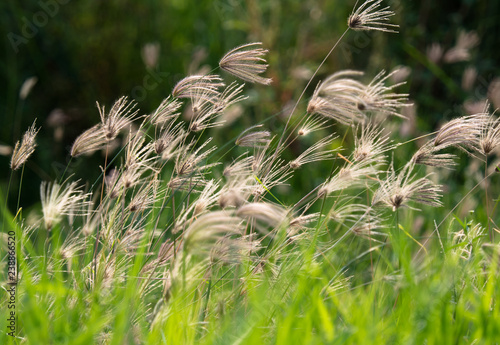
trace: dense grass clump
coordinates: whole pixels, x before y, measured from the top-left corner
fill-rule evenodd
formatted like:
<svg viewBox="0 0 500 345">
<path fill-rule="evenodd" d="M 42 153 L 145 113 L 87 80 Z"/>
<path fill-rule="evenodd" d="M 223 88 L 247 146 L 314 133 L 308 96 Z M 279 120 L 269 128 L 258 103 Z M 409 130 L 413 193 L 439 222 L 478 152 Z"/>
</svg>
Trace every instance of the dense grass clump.
<svg viewBox="0 0 500 345">
<path fill-rule="evenodd" d="M 404 142 L 395 127 L 408 120 L 407 110 L 412 108 L 411 95 L 397 91 L 405 85 L 402 69 L 367 76 L 361 71 L 340 69 L 309 90 L 311 82 L 339 42 L 352 30 L 376 30 L 393 35 L 399 26 L 388 22 L 394 13 L 379 0 L 368 0 L 351 11 L 346 30 L 319 65 L 291 110 L 284 115 L 286 125 L 275 134 L 265 122 L 251 125 L 231 142 L 217 148 L 214 138 L 251 96 L 247 89 L 256 87 L 233 81 L 234 76 L 250 84 L 272 85 L 272 79 L 266 76 L 268 51 L 261 42 L 247 43 L 228 52 L 213 71 L 185 76 L 152 114 L 142 115 L 135 102 L 121 96 L 109 109 L 97 104 L 101 121 L 80 134 L 71 147 L 69 164 L 57 179 L 40 184 L 40 207 L 27 215 L 18 202 L 16 213 L 9 212 L 7 196 L 0 199 L 6 254 L 2 264 L 4 291 L 2 305 L 8 307 L 0 320 L 0 343 L 55 344 L 493 344 L 500 340 L 498 267 L 499 253 L 496 214 L 498 188 L 493 187 L 497 166 L 493 159 L 500 146 L 500 121 L 487 101 L 480 111 L 445 122 L 438 131 Z M 25 164 L 35 150 L 38 128 L 33 124 L 13 150 L 10 175 L 19 174 L 21 188 Z M 472 179 L 462 196 L 449 189 L 447 177 L 460 162 L 474 167 L 480 178 Z M 83 181 L 66 172 L 71 165 L 102 153 L 102 164 L 92 168 L 102 173 L 96 181 Z M 464 212 L 464 205 L 475 197 L 485 201 L 477 212 Z M 313 186 L 294 201 L 288 201 L 303 190 L 297 171 Z M 310 99 L 300 102 L 311 91 Z"/>
</svg>

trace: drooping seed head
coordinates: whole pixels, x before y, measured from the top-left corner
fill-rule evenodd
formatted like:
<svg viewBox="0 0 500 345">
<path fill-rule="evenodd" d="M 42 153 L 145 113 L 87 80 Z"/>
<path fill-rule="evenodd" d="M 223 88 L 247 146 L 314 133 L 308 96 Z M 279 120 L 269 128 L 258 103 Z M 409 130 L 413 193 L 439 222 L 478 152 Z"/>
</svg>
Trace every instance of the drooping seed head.
<svg viewBox="0 0 500 345">
<path fill-rule="evenodd" d="M 27 160 L 31 156 L 35 149 L 36 145 L 35 139 L 37 134 L 40 129 L 35 129 L 35 120 L 32 125 L 24 134 L 21 142 L 17 142 L 14 148 L 11 159 L 10 166 L 12 170 L 16 170 L 20 168 Z"/>
<path fill-rule="evenodd" d="M 272 79 L 262 77 L 259 75 L 266 71 L 268 65 L 263 57 L 269 51 L 259 47 L 263 44 L 260 42 L 254 42 L 256 43 L 251 43 L 240 46 L 230 51 L 220 60 L 219 64 L 220 68 L 233 75 L 245 81 L 267 85 L 271 83 Z"/>
</svg>

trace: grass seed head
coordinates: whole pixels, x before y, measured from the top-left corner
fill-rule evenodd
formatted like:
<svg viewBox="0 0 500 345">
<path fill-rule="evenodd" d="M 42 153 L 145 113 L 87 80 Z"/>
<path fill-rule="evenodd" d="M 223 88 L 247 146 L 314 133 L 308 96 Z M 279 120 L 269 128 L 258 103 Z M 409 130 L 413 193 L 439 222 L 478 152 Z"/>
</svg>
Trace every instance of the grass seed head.
<svg viewBox="0 0 500 345">
<path fill-rule="evenodd" d="M 219 64 L 220 68 L 233 75 L 245 81 L 253 83 L 258 83 L 268 85 L 273 81 L 269 78 L 265 78 L 258 75 L 265 72 L 268 66 L 265 59 L 262 57 L 269 51 L 259 47 L 263 44 L 260 42 L 254 42 L 256 43 L 251 43 L 240 46 L 230 51 L 220 60 Z"/>
<path fill-rule="evenodd" d="M 381 0 L 367 0 L 353 12 L 352 12 L 348 19 L 348 27 L 355 30 L 375 30 L 394 33 L 398 32 L 394 29 L 400 27 L 397 25 L 388 23 L 389 18 L 396 14 L 387 7 L 380 9 Z"/>
<path fill-rule="evenodd" d="M 40 129 L 35 129 L 35 120 L 32 125 L 24 134 L 21 142 L 17 142 L 14 148 L 11 158 L 10 166 L 12 170 L 16 170 L 20 168 L 27 160 L 33 153 L 37 145 L 35 139 L 37 134 Z"/>
</svg>

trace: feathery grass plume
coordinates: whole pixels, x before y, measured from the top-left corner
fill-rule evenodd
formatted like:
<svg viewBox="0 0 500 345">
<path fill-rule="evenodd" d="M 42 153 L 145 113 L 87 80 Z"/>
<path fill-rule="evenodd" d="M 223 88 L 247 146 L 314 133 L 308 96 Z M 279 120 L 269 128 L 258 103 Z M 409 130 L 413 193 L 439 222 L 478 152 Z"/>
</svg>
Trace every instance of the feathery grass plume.
<svg viewBox="0 0 500 345">
<path fill-rule="evenodd" d="M 329 219 L 340 225 L 350 229 L 357 236 L 367 239 L 379 242 L 381 242 L 375 238 L 386 236 L 386 234 L 376 231 L 383 227 L 383 221 L 380 217 L 371 207 L 361 204 L 355 203 L 355 198 L 349 197 L 340 197 L 335 203 L 328 213 Z"/>
<path fill-rule="evenodd" d="M 104 176 L 104 181 L 106 189 L 106 195 L 111 199 L 117 198 L 120 195 L 121 191 L 120 187 L 122 187 L 120 183 L 120 173 L 118 169 L 114 168 L 109 170 L 108 169 L 108 174 Z"/>
<path fill-rule="evenodd" d="M 222 121 L 213 121 L 223 114 L 219 112 L 215 112 L 213 104 L 207 101 L 205 101 L 195 107 L 193 103 L 191 123 L 189 125 L 189 130 L 192 132 L 198 132 L 206 129 L 221 126 L 225 123 Z"/>
<path fill-rule="evenodd" d="M 469 116 L 466 116 L 454 119 L 444 124 L 438 132 L 434 140 L 434 146 L 440 149 L 452 146 L 463 149 L 467 148 L 472 149 L 477 145 L 478 139 L 484 126 L 484 123 L 487 119 L 486 114 L 482 113 Z"/>
<path fill-rule="evenodd" d="M 86 237 L 87 237 L 94 233 L 99 225 L 100 227 L 102 213 L 97 211 L 93 209 L 93 203 L 89 202 L 87 206 L 87 211 L 85 214 L 83 224 L 81 228 L 80 227 L 80 232 Z M 105 209 L 106 205 L 102 204 L 99 206 L 101 209 Z"/>
<path fill-rule="evenodd" d="M 11 155 L 13 151 L 12 147 L 8 145 L 4 145 L 0 144 L 0 155 L 3 156 L 9 156 Z"/>
<path fill-rule="evenodd" d="M 347 125 L 351 125 L 355 123 L 361 123 L 365 121 L 366 117 L 362 114 L 353 111 L 353 108 L 348 106 L 344 104 L 336 104 L 331 100 L 320 96 L 315 93 L 311 99 L 308 104 L 307 112 L 310 114 L 318 114 L 328 118 L 330 118 L 342 124 Z"/>
<path fill-rule="evenodd" d="M 172 95 L 177 98 L 189 98 L 195 103 L 202 101 L 215 102 L 221 93 L 218 91 L 219 87 L 223 87 L 225 85 L 219 75 L 193 75 L 184 78 L 177 83 L 172 91 Z"/>
<path fill-rule="evenodd" d="M 12 170 L 16 170 L 20 168 L 27 160 L 33 153 L 37 145 L 35 139 L 37 134 L 40 129 L 35 129 L 36 119 L 24 134 L 21 143 L 20 141 L 16 142 L 11 158 L 10 166 Z"/>
<path fill-rule="evenodd" d="M 156 68 L 158 64 L 158 61 L 160 53 L 160 44 L 157 42 L 151 42 L 144 45 L 143 46 L 141 50 L 141 56 L 144 63 L 147 68 L 152 69 Z"/>
<path fill-rule="evenodd" d="M 339 198 L 328 212 L 328 218 L 338 223 L 356 223 L 362 215 L 363 215 L 369 210 L 369 206 L 362 204 L 355 203 L 356 199 L 352 197 L 345 196 Z"/>
<path fill-rule="evenodd" d="M 147 172 L 152 171 L 157 172 L 157 169 L 151 165 L 143 164 L 133 164 L 129 166 L 124 168 L 123 167 L 120 178 L 116 184 L 114 188 L 115 188 L 117 193 L 121 193 L 122 188 L 128 189 L 144 182 L 146 177 L 142 176 Z"/>
<path fill-rule="evenodd" d="M 248 203 L 242 206 L 237 209 L 236 214 L 239 217 L 247 219 L 250 218 L 259 221 L 272 228 L 276 228 L 284 223 L 288 215 L 288 211 L 282 207 L 278 205 L 267 202 L 254 202 L 252 203 Z M 261 226 L 256 226 L 261 230 L 266 229 Z M 262 231 L 265 233 L 267 231 Z"/>
<path fill-rule="evenodd" d="M 363 76 L 365 72 L 354 70 L 341 70 L 334 73 L 324 80 L 323 82 L 319 83 L 318 91 L 322 96 L 336 98 L 341 98 L 344 94 L 347 102 L 357 102 L 357 96 L 363 92 L 365 85 L 354 78 Z"/>
<path fill-rule="evenodd" d="M 84 154 L 90 154 L 105 147 L 106 143 L 108 142 L 104 129 L 101 124 L 97 124 L 84 132 L 78 136 L 72 146 L 71 151 L 71 157 L 77 157 Z"/>
<path fill-rule="evenodd" d="M 251 233 L 250 235 L 234 238 L 227 236 L 223 237 L 214 244 L 210 253 L 210 257 L 212 261 L 217 260 L 226 263 L 239 263 L 242 259 L 249 258 L 250 254 L 261 248 L 259 240 Z"/>
<path fill-rule="evenodd" d="M 246 99 L 249 97 L 241 94 L 241 93 L 245 84 L 239 84 L 235 81 L 225 88 L 218 98 L 214 104 L 213 112 L 219 113 L 224 112 L 228 107 Z"/>
<path fill-rule="evenodd" d="M 221 193 L 216 191 L 219 189 L 219 183 L 214 180 L 210 180 L 205 186 L 203 190 L 197 200 L 192 204 L 193 210 L 193 216 L 198 216 L 203 213 L 207 211 L 210 207 L 216 203 Z"/>
<path fill-rule="evenodd" d="M 224 169 L 223 174 L 228 182 L 224 184 L 220 192 L 218 203 L 221 208 L 232 207 L 239 207 L 246 201 L 247 201 L 251 193 L 251 186 L 255 180 L 253 173 L 252 166 L 254 162 L 254 156 L 248 156 L 247 158 L 246 153 L 237 157 L 236 161 Z"/>
<path fill-rule="evenodd" d="M 289 163 L 288 165 L 283 159 L 274 159 L 273 155 L 269 153 L 270 147 L 269 144 L 267 147 L 260 149 L 254 157 L 254 161 L 252 165 L 252 171 L 253 171 L 251 182 L 251 192 L 257 199 L 276 186 L 280 185 L 284 185 L 286 181 L 291 178 L 293 173 Z"/>
<path fill-rule="evenodd" d="M 290 240 L 295 241 L 302 239 L 306 239 L 310 236 L 313 231 L 307 231 L 309 230 L 313 230 L 313 228 L 317 223 L 319 217 L 319 213 L 313 213 L 309 214 L 303 214 L 299 216 L 295 217 L 290 220 L 289 225 L 286 230 L 287 230 L 287 235 Z"/>
<path fill-rule="evenodd" d="M 345 70 L 334 73 L 324 81 L 318 84 L 308 104 L 307 113 L 312 114 L 318 114 L 335 120 L 343 124 L 348 125 L 353 123 L 364 122 L 367 117 L 357 107 L 359 99 L 365 88 L 365 85 L 352 78 L 363 75 L 363 72 L 350 70 Z"/>
<path fill-rule="evenodd" d="M 193 192 L 199 193 L 204 186 L 207 182 L 204 177 L 204 176 L 198 173 L 187 176 L 177 176 L 171 179 L 170 180 L 167 185 L 172 191 L 186 192 L 191 193 L 195 193 Z"/>
<path fill-rule="evenodd" d="M 82 239 L 78 237 L 71 234 L 64 240 L 64 242 L 61 247 L 57 248 L 57 254 L 61 259 L 66 261 L 68 271 L 71 271 L 72 263 L 73 259 L 76 255 L 80 255 L 85 249 L 85 242 L 80 240 Z"/>
<path fill-rule="evenodd" d="M 36 84 L 38 80 L 38 78 L 33 76 L 34 77 L 30 77 L 25 80 L 22 85 L 19 92 L 19 97 L 21 100 L 25 100 L 28 96 L 33 88 Z"/>
<path fill-rule="evenodd" d="M 185 229 L 187 225 L 191 224 L 193 217 L 197 217 L 202 214 L 206 213 L 217 201 L 220 194 L 220 190 L 218 193 L 219 185 L 220 183 L 213 180 L 209 180 L 200 192 L 200 194 L 196 200 L 190 204 L 187 208 L 183 209 L 177 217 L 174 232 L 176 232 L 180 229 Z"/>
<path fill-rule="evenodd" d="M 313 115 L 310 115 L 301 127 L 298 129 L 297 134 L 299 136 L 306 136 L 310 133 L 326 128 L 326 126 L 327 120 L 325 120 Z"/>
<path fill-rule="evenodd" d="M 152 156 L 154 149 L 154 144 L 150 142 L 145 144 L 145 135 L 142 126 L 135 132 L 129 131 L 129 136 L 128 141 L 125 152 L 125 168 L 127 169 L 135 165 L 139 165 L 144 167 L 148 169 L 152 169 L 152 164 L 150 163 L 156 159 L 156 157 Z"/>
<path fill-rule="evenodd" d="M 313 162 L 330 159 L 334 157 L 333 153 L 341 148 L 334 149 L 330 149 L 319 151 L 323 148 L 331 146 L 334 140 L 339 137 L 331 134 L 316 142 L 311 146 L 309 147 L 295 159 L 289 163 L 292 169 L 299 169 L 302 165 Z"/>
<path fill-rule="evenodd" d="M 216 243 L 224 237 L 227 236 L 242 235 L 242 223 L 240 219 L 234 216 L 231 212 L 223 211 L 214 211 L 200 216 L 192 222 L 190 226 L 183 232 L 183 250 L 189 254 L 208 255 L 211 251 L 215 243 Z"/>
<path fill-rule="evenodd" d="M 245 81 L 267 85 L 268 85 L 273 81 L 269 78 L 265 78 L 258 75 L 265 72 L 268 66 L 265 59 L 261 57 L 268 53 L 268 50 L 261 48 L 262 44 L 261 42 L 256 42 L 254 43 L 249 43 L 235 48 L 223 56 L 219 63 L 219 67 L 229 73 Z"/>
<path fill-rule="evenodd" d="M 174 98 L 170 95 L 165 99 L 163 100 L 155 111 L 155 112 L 150 115 L 150 121 L 155 125 L 165 125 L 166 123 L 170 123 L 174 121 L 181 113 L 177 111 L 182 107 L 182 102 Z"/>
<path fill-rule="evenodd" d="M 327 181 L 318 190 L 318 197 L 322 197 L 324 194 L 328 195 L 334 192 L 348 188 L 356 188 L 364 186 L 368 183 L 373 182 L 373 176 L 379 173 L 378 166 L 378 162 L 374 162 L 373 160 L 360 160 L 362 161 L 349 162 Z"/>
<path fill-rule="evenodd" d="M 487 95 L 488 99 L 492 102 L 494 108 L 496 109 L 500 108 L 500 78 L 498 77 L 491 81 L 488 87 Z"/>
<path fill-rule="evenodd" d="M 399 27 L 399 25 L 388 23 L 390 17 L 394 15 L 395 13 L 389 10 L 389 6 L 383 8 L 379 8 L 382 0 L 367 0 L 354 11 L 354 8 L 348 19 L 348 27 L 355 30 L 376 30 L 385 32 L 396 33 L 398 32 L 393 28 Z"/>
<path fill-rule="evenodd" d="M 389 235 L 388 234 L 378 230 L 386 228 L 386 224 L 379 218 L 375 216 L 371 215 L 372 216 L 366 216 L 358 222 L 356 222 L 352 229 L 353 234 L 359 237 L 366 239 L 370 241 L 374 241 L 380 243 L 385 243 L 381 240 Z"/>
<path fill-rule="evenodd" d="M 462 61 L 466 61 L 470 60 L 470 50 L 479 44 L 480 39 L 476 32 L 473 31 L 469 32 L 464 31 L 460 31 L 458 36 L 456 45 L 445 53 L 443 57 L 443 60 L 448 63 L 453 63 Z"/>
<path fill-rule="evenodd" d="M 160 155 L 161 159 L 165 160 L 169 160 L 176 156 L 181 150 L 182 143 L 184 143 L 188 134 L 182 127 L 181 122 L 175 126 L 170 125 L 166 128 L 162 128 L 159 137 L 155 140 L 154 145 L 154 149 L 156 154 Z"/>
<path fill-rule="evenodd" d="M 258 147 L 256 148 L 266 147 L 270 142 L 271 133 L 268 131 L 252 131 L 255 129 L 260 128 L 264 125 L 255 125 L 243 131 L 236 140 L 235 144 L 242 147 Z"/>
<path fill-rule="evenodd" d="M 120 131 L 131 123 L 132 119 L 138 112 L 138 110 L 134 110 L 135 104 L 132 100 L 129 103 L 127 96 L 121 96 L 114 104 L 108 114 L 106 114 L 104 105 L 101 107 L 97 102 L 97 106 L 99 110 L 103 131 L 104 129 L 105 137 L 108 141 L 114 140 Z"/>
<path fill-rule="evenodd" d="M 471 91 L 477 79 L 478 74 L 477 69 L 473 66 L 469 66 L 463 71 L 461 86 L 463 90 L 467 91 Z"/>
<path fill-rule="evenodd" d="M 418 149 L 412 157 L 411 161 L 416 164 L 419 164 L 436 167 L 450 168 L 457 165 L 454 159 L 457 157 L 453 154 L 445 153 L 438 153 L 442 148 L 434 146 L 434 142 L 435 141 L 431 140 Z"/>
<path fill-rule="evenodd" d="M 389 134 L 384 134 L 384 130 L 371 123 L 369 123 L 361 126 L 361 132 L 360 136 L 356 135 L 354 137 L 354 144 L 355 148 L 353 154 L 353 160 L 356 162 L 367 161 L 372 162 L 377 165 L 385 163 L 385 158 L 384 153 L 394 149 L 394 147 L 389 139 Z"/>
<path fill-rule="evenodd" d="M 416 174 L 412 174 L 414 166 L 411 160 L 400 173 L 396 174 L 393 167 L 387 172 L 387 176 L 385 180 L 381 181 L 380 186 L 373 196 L 372 203 L 372 207 L 382 203 L 390 207 L 394 211 L 403 206 L 409 207 L 406 203 L 411 202 L 437 207 L 442 206 L 440 199 L 441 195 L 441 189 L 439 185 L 436 185 L 426 177 L 420 178 L 416 178 Z"/>
<path fill-rule="evenodd" d="M 254 158 L 253 156 L 247 156 L 247 153 L 244 153 L 237 158 L 234 162 L 224 168 L 223 175 L 229 180 L 235 177 L 242 176 L 249 176 L 252 172 L 252 166 Z"/>
<path fill-rule="evenodd" d="M 63 215 L 69 216 L 71 221 L 72 217 L 79 215 L 86 215 L 90 198 L 90 194 L 84 194 L 79 186 L 77 186 L 77 182 L 73 182 L 65 186 L 59 185 L 58 183 L 42 182 L 40 188 L 42 210 L 44 223 L 47 230 L 51 230 L 53 226 L 61 221 Z"/>
<path fill-rule="evenodd" d="M 473 226 L 468 226 L 466 232 L 463 228 L 458 231 L 454 233 L 452 240 L 453 248 L 452 252 L 459 257 L 464 260 L 469 260 L 473 253 L 472 253 L 474 249 L 479 247 L 483 241 L 487 236 L 487 228 L 481 226 L 481 224 L 477 224 Z"/>
<path fill-rule="evenodd" d="M 386 75 L 386 73 L 383 69 L 379 74 L 378 73 L 362 92 L 357 107 L 361 111 L 366 111 L 371 112 L 375 111 L 383 114 L 396 116 L 398 117 L 405 118 L 398 109 L 404 107 L 408 107 L 413 104 L 408 103 L 408 94 L 399 94 L 392 92 L 395 88 L 406 83 L 407 82 L 402 82 L 388 86 L 384 85 L 388 78 L 398 72 L 396 70 Z"/>
<path fill-rule="evenodd" d="M 150 181 L 142 185 L 139 189 L 134 195 L 128 205 L 130 212 L 141 212 L 153 207 L 154 203 L 163 195 L 164 189 L 160 185 L 160 181 L 155 177 Z"/>
<path fill-rule="evenodd" d="M 487 111 L 489 107 L 489 103 L 487 103 L 483 113 L 487 115 L 483 123 L 479 137 L 478 148 L 479 152 L 486 156 L 490 155 L 496 148 L 500 146 L 500 117 L 496 117 L 494 112 L 488 116 Z"/>
<path fill-rule="evenodd" d="M 201 151 L 211 142 L 212 138 L 208 138 L 202 145 L 191 152 L 191 148 L 195 145 L 195 141 L 191 142 L 190 144 L 186 145 L 176 158 L 174 169 L 175 173 L 179 176 L 184 176 L 193 174 L 197 172 L 201 173 L 209 169 L 214 166 L 220 163 L 215 163 L 200 165 L 200 163 L 208 157 L 216 148 L 215 146 L 202 152 Z"/>
<path fill-rule="evenodd" d="M 306 229 L 309 227 L 307 226 L 316 222 L 319 216 L 319 213 L 312 213 L 310 214 L 305 214 L 295 217 L 291 219 L 289 225 L 293 230 L 295 232 L 299 230 Z"/>
<path fill-rule="evenodd" d="M 247 200 L 250 193 L 247 191 L 247 187 L 243 184 L 236 180 L 232 180 L 230 183 L 225 185 L 221 191 L 218 201 L 218 206 L 224 209 L 231 207 L 239 207 L 244 204 Z"/>
<path fill-rule="evenodd" d="M 426 55 L 429 60 L 435 64 L 439 63 L 443 55 L 444 51 L 443 47 L 439 44 L 439 43 L 435 42 L 428 46 L 426 50 Z"/>
</svg>

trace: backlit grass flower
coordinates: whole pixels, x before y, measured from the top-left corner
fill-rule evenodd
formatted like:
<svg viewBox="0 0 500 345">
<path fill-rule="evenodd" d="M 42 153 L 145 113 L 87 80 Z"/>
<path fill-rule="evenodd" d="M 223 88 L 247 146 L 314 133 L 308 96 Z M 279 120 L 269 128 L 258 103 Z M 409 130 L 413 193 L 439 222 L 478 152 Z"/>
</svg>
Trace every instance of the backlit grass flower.
<svg viewBox="0 0 500 345">
<path fill-rule="evenodd" d="M 410 106 L 412 105 L 408 102 L 408 94 L 399 94 L 394 92 L 394 89 L 399 86 L 405 84 L 405 82 L 401 82 L 393 85 L 386 85 L 386 81 L 398 71 L 396 70 L 386 75 L 386 73 L 383 69 L 379 74 L 377 74 L 369 84 L 363 89 L 357 107 L 361 111 L 376 112 L 380 113 L 404 118 L 399 109 Z"/>
<path fill-rule="evenodd" d="M 356 135 L 354 139 L 355 147 L 353 155 L 353 160 L 357 162 L 366 161 L 371 161 L 378 165 L 385 162 L 384 153 L 393 149 L 394 147 L 389 140 L 389 136 L 383 132 L 385 130 L 380 128 L 370 123 L 362 126 L 360 136 Z"/>
<path fill-rule="evenodd" d="M 77 182 L 73 182 L 65 186 L 63 186 L 57 183 L 42 182 L 40 189 L 43 218 L 46 230 L 51 230 L 54 225 L 60 222 L 62 216 L 67 215 L 71 218 L 77 215 L 85 215 L 88 208 L 89 198 L 89 194 L 84 194 L 79 186 L 77 186 Z"/>
<path fill-rule="evenodd" d="M 263 57 L 268 51 L 268 50 L 259 47 L 263 44 L 260 42 L 254 42 L 256 43 L 251 43 L 240 46 L 230 51 L 220 60 L 219 64 L 220 68 L 233 75 L 245 81 L 267 85 L 271 83 L 271 79 L 258 76 L 266 71 L 268 65 Z"/>
<path fill-rule="evenodd" d="M 490 155 L 496 148 L 500 146 L 500 117 L 496 117 L 494 113 L 485 118 L 479 137 L 479 141 L 478 148 L 479 152 L 486 156 Z M 486 106 L 485 113 L 489 105 L 488 103 Z"/>
<path fill-rule="evenodd" d="M 12 170 L 16 170 L 20 168 L 27 160 L 31 156 L 35 149 L 36 145 L 35 139 L 39 129 L 35 129 L 35 120 L 32 125 L 24 134 L 21 142 L 17 142 L 14 148 L 11 159 L 10 166 Z"/>
<path fill-rule="evenodd" d="M 202 100 L 212 102 L 218 99 L 220 92 L 217 90 L 225 85 L 219 75 L 192 75 L 182 79 L 177 83 L 172 91 L 172 95 L 177 98 L 189 98 L 195 104 Z"/>
<path fill-rule="evenodd" d="M 441 190 L 440 186 L 436 185 L 426 177 L 418 178 L 412 172 L 414 165 L 411 161 L 400 173 L 396 174 L 393 168 L 388 172 L 385 180 L 380 183 L 380 187 L 375 193 L 372 200 L 372 207 L 381 203 L 388 206 L 394 211 L 403 206 L 408 206 L 408 202 L 413 202 L 435 207 L 443 206 L 440 200 L 441 194 Z"/>
<path fill-rule="evenodd" d="M 150 115 L 151 122 L 156 125 L 163 125 L 171 122 L 177 118 L 181 113 L 177 111 L 182 107 L 182 102 L 169 96 L 161 102 L 161 103 L 155 111 L 155 112 Z"/>
<path fill-rule="evenodd" d="M 398 32 L 394 29 L 400 26 L 399 25 L 388 23 L 390 17 L 395 14 L 393 11 L 389 10 L 389 6 L 379 9 L 382 0 L 367 0 L 360 6 L 356 10 L 352 12 L 348 19 L 348 27 L 355 30 L 375 30 L 394 33 Z"/>
<path fill-rule="evenodd" d="M 109 113 L 106 114 L 104 105 L 101 107 L 98 102 L 97 105 L 99 110 L 102 126 L 105 136 L 106 140 L 111 141 L 117 136 L 120 131 L 131 123 L 133 117 L 137 114 L 138 110 L 134 110 L 135 105 L 133 102 L 129 102 L 127 97 L 123 96 L 115 102 Z"/>
<path fill-rule="evenodd" d="M 90 154 L 105 147 L 107 142 L 104 130 L 101 124 L 97 124 L 84 132 L 78 136 L 72 146 L 70 155 L 71 154 L 72 157 L 76 157 L 85 154 Z"/>
<path fill-rule="evenodd" d="M 235 143 L 236 145 L 244 147 L 266 147 L 270 143 L 271 139 L 271 133 L 268 131 L 252 131 L 255 129 L 262 127 L 262 125 L 256 125 L 244 130 L 236 140 Z"/>
<path fill-rule="evenodd" d="M 332 134 L 321 139 L 311 146 L 309 147 L 295 159 L 289 163 L 292 169 L 299 169 L 302 165 L 313 162 L 330 159 L 334 157 L 333 153 L 336 150 L 330 149 L 321 150 L 321 149 L 331 147 L 332 143 L 337 137 Z"/>
</svg>

